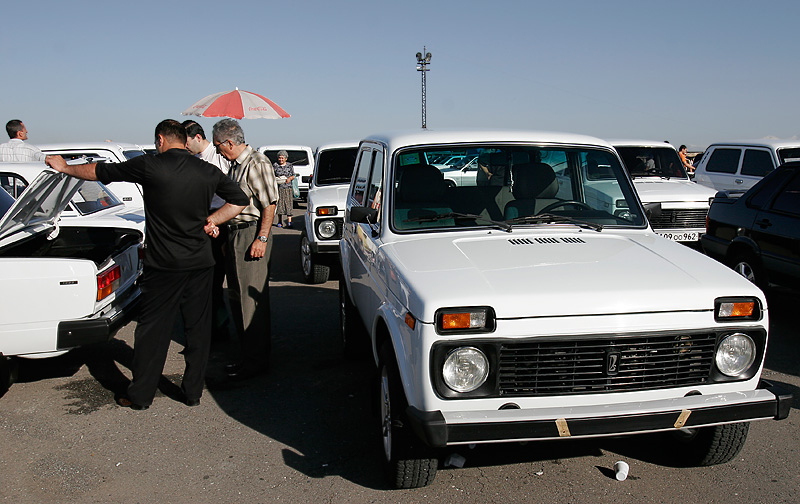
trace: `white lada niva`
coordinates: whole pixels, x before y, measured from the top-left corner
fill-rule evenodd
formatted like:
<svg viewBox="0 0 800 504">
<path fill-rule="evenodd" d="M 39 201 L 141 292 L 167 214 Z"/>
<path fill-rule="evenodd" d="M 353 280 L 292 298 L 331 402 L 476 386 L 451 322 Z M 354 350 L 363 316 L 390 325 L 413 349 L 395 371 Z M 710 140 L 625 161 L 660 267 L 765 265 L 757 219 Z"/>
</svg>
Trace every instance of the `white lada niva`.
<svg viewBox="0 0 800 504">
<path fill-rule="evenodd" d="M 423 486 L 433 481 L 444 447 L 480 443 L 543 440 L 672 431 L 680 441 L 673 444 L 688 465 L 718 464 L 731 460 L 744 445 L 750 420 L 786 418 L 792 397 L 760 379 L 767 344 L 768 310 L 762 291 L 723 265 L 654 232 L 614 149 L 602 140 L 576 135 L 534 132 L 422 132 L 375 136 L 362 140 L 349 192 L 340 250 L 343 272 L 340 287 L 341 330 L 346 353 L 369 340 L 377 367 L 378 422 L 387 469 L 394 485 L 405 488 Z M 461 154 L 478 157 L 479 167 L 475 186 L 449 186 L 431 160 Z"/>
</svg>

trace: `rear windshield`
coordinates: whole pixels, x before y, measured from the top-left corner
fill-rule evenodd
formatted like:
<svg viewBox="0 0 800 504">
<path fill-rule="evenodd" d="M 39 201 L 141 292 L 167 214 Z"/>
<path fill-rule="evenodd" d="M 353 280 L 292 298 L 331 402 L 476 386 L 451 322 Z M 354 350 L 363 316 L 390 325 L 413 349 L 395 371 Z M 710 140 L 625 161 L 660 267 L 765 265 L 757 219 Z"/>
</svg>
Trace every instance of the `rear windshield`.
<svg viewBox="0 0 800 504">
<path fill-rule="evenodd" d="M 350 182 L 355 163 L 356 156 L 358 151 L 357 147 L 350 148 L 333 149 L 320 152 L 315 174 L 315 181 L 316 185 L 323 185 L 344 184 Z"/>
<path fill-rule="evenodd" d="M 793 148 L 783 148 L 778 150 L 778 154 L 782 164 L 792 161 L 796 161 L 800 160 L 800 147 L 795 147 Z"/>
<path fill-rule="evenodd" d="M 674 149 L 667 147 L 615 147 L 622 159 L 626 167 L 632 178 L 651 177 L 676 178 L 688 178 L 677 153 Z"/>
<path fill-rule="evenodd" d="M 278 152 L 285 150 L 288 154 L 288 162 L 296 166 L 308 166 L 310 163 L 309 157 L 307 151 L 303 150 L 296 150 L 278 149 L 276 150 L 264 150 L 263 154 L 267 156 L 272 163 L 278 162 Z"/>
</svg>

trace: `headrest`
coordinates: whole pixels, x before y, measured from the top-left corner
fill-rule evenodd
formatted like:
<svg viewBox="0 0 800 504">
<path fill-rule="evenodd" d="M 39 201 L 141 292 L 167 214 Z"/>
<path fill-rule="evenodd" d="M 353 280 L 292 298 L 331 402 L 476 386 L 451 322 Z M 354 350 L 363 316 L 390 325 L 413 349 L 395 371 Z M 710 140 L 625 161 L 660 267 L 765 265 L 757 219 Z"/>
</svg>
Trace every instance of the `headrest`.
<svg viewBox="0 0 800 504">
<path fill-rule="evenodd" d="M 558 181 L 552 168 L 547 163 L 538 163 L 534 164 L 526 163 L 513 165 L 513 182 L 512 193 L 516 199 L 554 198 L 558 192 Z"/>
<path fill-rule="evenodd" d="M 437 201 L 442 198 L 445 187 L 443 176 L 441 172 L 435 167 L 427 164 L 420 164 L 418 165 L 411 165 L 404 167 L 399 179 L 398 188 L 399 200 L 403 202 L 420 202 Z"/>
</svg>

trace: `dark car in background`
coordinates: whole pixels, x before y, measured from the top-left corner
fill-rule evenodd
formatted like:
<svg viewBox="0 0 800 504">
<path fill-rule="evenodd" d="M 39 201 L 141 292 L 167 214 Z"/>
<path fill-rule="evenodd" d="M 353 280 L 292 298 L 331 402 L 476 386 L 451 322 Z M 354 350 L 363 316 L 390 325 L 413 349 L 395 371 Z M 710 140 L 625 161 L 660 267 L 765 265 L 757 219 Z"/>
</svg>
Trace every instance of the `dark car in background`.
<svg viewBox="0 0 800 504">
<path fill-rule="evenodd" d="M 774 283 L 780 285 L 796 288 L 800 285 L 800 162 L 791 162 L 783 165 L 766 176 L 748 191 L 721 191 L 716 194 L 708 214 L 706 234 L 701 237 L 701 245 L 706 254 L 724 262 L 762 288 Z"/>
</svg>

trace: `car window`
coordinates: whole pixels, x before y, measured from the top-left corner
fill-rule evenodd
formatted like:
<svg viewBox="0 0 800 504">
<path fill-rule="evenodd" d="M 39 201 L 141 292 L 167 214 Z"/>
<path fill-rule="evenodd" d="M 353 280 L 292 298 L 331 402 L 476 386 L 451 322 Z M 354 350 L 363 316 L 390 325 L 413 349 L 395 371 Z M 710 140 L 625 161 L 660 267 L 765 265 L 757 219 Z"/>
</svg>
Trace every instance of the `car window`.
<svg viewBox="0 0 800 504">
<path fill-rule="evenodd" d="M 792 174 L 788 171 L 780 171 L 772 176 L 763 180 L 752 189 L 752 193 L 748 196 L 747 205 L 749 208 L 762 209 L 767 205 L 778 188 L 784 184 L 787 179 Z"/>
<path fill-rule="evenodd" d="M 778 156 L 780 160 L 781 164 L 786 163 L 792 161 L 796 161 L 800 160 L 800 147 L 796 148 L 784 148 L 778 149 Z"/>
<path fill-rule="evenodd" d="M 127 151 L 123 151 L 123 154 L 127 160 L 140 156 L 145 154 L 145 152 L 141 150 L 125 150 Z"/>
<path fill-rule="evenodd" d="M 319 153 L 318 160 L 315 170 L 315 183 L 318 185 L 326 185 L 350 183 L 355 164 L 358 149 L 354 147 L 352 148 L 347 148 L 326 150 Z"/>
<path fill-rule="evenodd" d="M 423 148 L 410 148 L 398 151 L 395 156 L 391 184 L 384 189 L 393 191 L 392 228 L 401 232 L 429 231 L 435 229 L 469 228 L 498 225 L 501 220 L 516 225 L 537 224 L 535 217 L 544 214 L 559 215 L 554 221 L 562 222 L 567 218 L 609 226 L 645 226 L 635 193 L 615 153 L 595 148 L 548 147 L 491 144 L 467 146 L 469 150 L 477 152 L 479 167 L 475 186 L 447 184 L 440 169 L 426 161 L 435 157 Z"/>
<path fill-rule="evenodd" d="M 782 212 L 794 215 L 800 215 L 800 172 L 795 172 L 793 179 L 783 189 L 778 195 L 773 205 L 772 209 L 776 211 Z"/>
<path fill-rule="evenodd" d="M 733 174 L 737 171 L 741 154 L 741 149 L 720 148 L 713 151 L 706 166 L 706 171 L 709 172 L 726 173 Z"/>
<path fill-rule="evenodd" d="M 20 176 L 14 173 L 0 173 L 0 187 L 16 200 L 28 185 L 28 182 Z"/>
<path fill-rule="evenodd" d="M 367 206 L 376 210 L 380 210 L 382 201 L 382 188 L 383 166 L 383 153 L 380 151 L 375 151 L 373 156 L 372 169 L 370 179 L 367 202 Z"/>
<path fill-rule="evenodd" d="M 364 148 L 359 154 L 358 168 L 356 174 L 352 189 L 352 197 L 359 206 L 363 206 L 364 204 L 370 166 L 371 168 L 372 154 L 372 150 L 368 148 Z"/>
<path fill-rule="evenodd" d="M 746 149 L 745 152 L 741 170 L 741 175 L 755 176 L 762 177 L 774 169 L 771 155 L 769 151 L 757 149 Z"/>
<path fill-rule="evenodd" d="M 687 178 L 677 153 L 673 148 L 665 147 L 615 147 L 632 178 L 646 177 Z"/>
<path fill-rule="evenodd" d="M 288 157 L 288 162 L 296 166 L 307 166 L 310 164 L 308 152 L 304 150 L 298 150 L 279 149 L 275 150 L 264 150 L 263 154 L 267 156 L 272 163 L 277 162 L 278 158 L 277 154 L 282 150 L 286 150 Z"/>
<path fill-rule="evenodd" d="M 13 204 L 15 200 L 9 193 L 4 190 L 0 190 L 0 216 L 3 216 Z"/>
<path fill-rule="evenodd" d="M 103 184 L 96 181 L 86 181 L 73 197 L 72 202 L 78 212 L 82 215 L 86 215 L 115 206 L 124 204 L 112 194 L 107 189 Z"/>
</svg>

